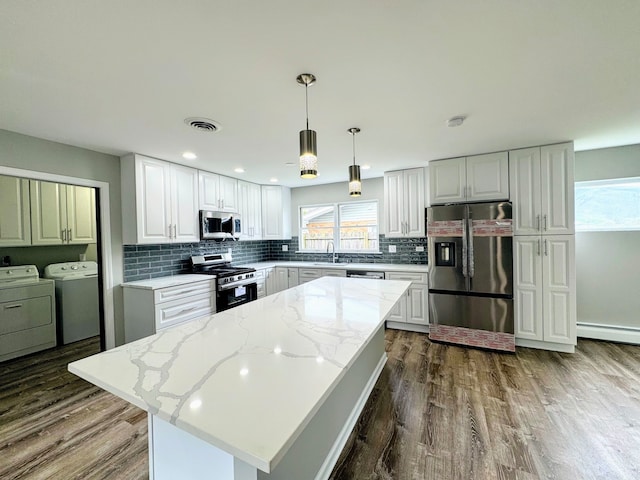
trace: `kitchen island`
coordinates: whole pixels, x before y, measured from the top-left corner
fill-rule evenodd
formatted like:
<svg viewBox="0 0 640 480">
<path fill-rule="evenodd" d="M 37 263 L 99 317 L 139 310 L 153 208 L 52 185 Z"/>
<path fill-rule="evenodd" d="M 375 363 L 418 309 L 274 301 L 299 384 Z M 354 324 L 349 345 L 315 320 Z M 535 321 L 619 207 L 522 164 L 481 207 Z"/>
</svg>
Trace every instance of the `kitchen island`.
<svg viewBox="0 0 640 480">
<path fill-rule="evenodd" d="M 150 479 L 174 479 L 259 480 L 324 479 L 328 477 L 386 361 L 384 346 L 384 320 L 408 288 L 411 282 L 325 277 L 227 311 L 193 320 L 154 335 L 70 364 L 69 371 L 149 412 Z"/>
</svg>

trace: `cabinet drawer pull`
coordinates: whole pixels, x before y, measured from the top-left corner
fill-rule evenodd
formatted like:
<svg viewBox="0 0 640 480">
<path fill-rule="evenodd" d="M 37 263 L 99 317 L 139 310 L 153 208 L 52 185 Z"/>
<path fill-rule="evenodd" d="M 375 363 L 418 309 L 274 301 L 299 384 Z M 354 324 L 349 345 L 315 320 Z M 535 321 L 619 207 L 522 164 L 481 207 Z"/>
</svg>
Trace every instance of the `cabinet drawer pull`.
<svg viewBox="0 0 640 480">
<path fill-rule="evenodd" d="M 12 305 L 6 305 L 4 308 L 5 310 L 19 308 L 23 306 L 23 304 L 14 304 Z"/>
</svg>

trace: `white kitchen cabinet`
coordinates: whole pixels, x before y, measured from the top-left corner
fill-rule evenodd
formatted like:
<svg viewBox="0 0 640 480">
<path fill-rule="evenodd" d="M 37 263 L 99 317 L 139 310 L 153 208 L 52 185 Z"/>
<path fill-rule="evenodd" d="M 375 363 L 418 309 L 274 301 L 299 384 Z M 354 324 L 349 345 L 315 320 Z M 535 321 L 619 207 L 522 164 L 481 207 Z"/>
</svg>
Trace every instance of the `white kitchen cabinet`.
<svg viewBox="0 0 640 480">
<path fill-rule="evenodd" d="M 541 236 L 514 236 L 514 296 L 515 330 L 516 339 L 559 344 L 576 345 L 575 254 L 575 236 L 569 235 Z M 524 346 L 544 346 L 524 343 Z"/>
<path fill-rule="evenodd" d="M 197 170 L 179 165 L 139 155 L 129 155 L 121 159 L 123 238 L 125 244 L 139 244 L 185 242 L 199 242 L 198 203 L 198 179 Z"/>
<path fill-rule="evenodd" d="M 412 169 L 388 172 L 384 173 L 384 195 L 385 237 L 422 237 L 426 236 L 425 227 L 425 171 L 422 167 Z"/>
<path fill-rule="evenodd" d="M 298 268 L 290 267 L 276 267 L 275 270 L 276 282 L 276 290 L 279 292 L 299 285 L 298 274 Z"/>
<path fill-rule="evenodd" d="M 257 297 L 260 298 L 276 293 L 276 276 L 274 267 L 268 267 L 270 268 L 258 269 L 256 271 L 256 275 L 255 275 L 257 286 Z"/>
<path fill-rule="evenodd" d="M 240 240 L 262 240 L 262 201 L 261 186 L 250 182 L 237 181 L 238 201 L 238 210 L 241 220 L 241 233 Z"/>
<path fill-rule="evenodd" d="M 423 325 L 425 326 L 429 324 L 428 313 L 428 281 L 426 273 L 414 272 L 394 272 L 386 272 L 385 278 L 389 280 L 402 280 L 412 282 L 403 299 L 397 303 L 386 321 L 404 324 Z"/>
<path fill-rule="evenodd" d="M 123 284 L 123 296 L 125 327 L 125 342 L 130 342 L 156 333 L 162 330 L 196 318 L 216 313 L 215 301 L 216 295 L 213 278 L 161 288 L 151 288 L 141 287 L 139 283 Z"/>
<path fill-rule="evenodd" d="M 30 213 L 29 180 L 14 177 L 4 176 L 0 176 L 0 247 L 20 246 L 31 245 L 31 226 Z"/>
<path fill-rule="evenodd" d="M 97 242 L 96 224 L 95 190 L 90 187 L 75 186 L 34 180 L 30 180 L 31 227 L 32 245 L 41 245 L 89 244 Z"/>
<path fill-rule="evenodd" d="M 261 185 L 262 203 L 262 237 L 264 240 L 281 239 L 291 239 L 291 193 L 288 187 L 273 185 Z"/>
<path fill-rule="evenodd" d="M 330 268 L 326 269 L 320 268 L 298 268 L 298 279 L 299 285 L 322 277 L 328 276 L 333 277 L 346 277 L 346 269 L 334 269 Z"/>
<path fill-rule="evenodd" d="M 238 212 L 237 179 L 204 171 L 198 171 L 199 187 L 199 205 L 201 210 L 229 212 Z"/>
<path fill-rule="evenodd" d="M 575 234 L 574 215 L 574 154 L 572 142 L 554 145 L 516 150 L 509 152 L 510 180 L 513 204 L 513 213 L 514 235 L 540 235 Z"/>
<path fill-rule="evenodd" d="M 429 162 L 430 205 L 452 203 L 506 200 L 510 199 L 509 184 L 509 159 L 507 151 L 494 153 L 434 161 Z"/>
</svg>

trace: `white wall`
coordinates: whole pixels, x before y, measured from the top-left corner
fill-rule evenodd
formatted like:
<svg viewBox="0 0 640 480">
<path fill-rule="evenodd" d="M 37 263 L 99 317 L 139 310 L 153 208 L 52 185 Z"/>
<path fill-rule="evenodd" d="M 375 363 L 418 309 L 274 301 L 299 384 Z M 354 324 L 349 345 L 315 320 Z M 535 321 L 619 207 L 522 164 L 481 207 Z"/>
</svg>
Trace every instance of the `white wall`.
<svg viewBox="0 0 640 480">
<path fill-rule="evenodd" d="M 640 328 L 640 238 L 640 232 L 581 232 L 576 234 L 577 315 L 578 323 L 600 324 L 609 326 Z M 640 145 L 575 152 L 575 181 L 583 181 L 640 176 Z"/>
<path fill-rule="evenodd" d="M 377 178 L 362 180 L 362 195 L 359 197 L 350 197 L 348 193 L 348 182 L 346 181 L 337 183 L 294 188 L 291 189 L 291 207 L 292 235 L 297 237 L 299 233 L 298 216 L 298 210 L 301 205 L 356 201 L 373 200 L 378 200 L 378 218 L 380 229 L 380 234 L 384 234 L 384 182 L 382 177 Z"/>
<path fill-rule="evenodd" d="M 120 187 L 120 165 L 118 157 L 15 133 L 0 129 L 0 166 L 103 182 L 109 183 L 111 247 L 113 282 L 115 286 L 123 282 L 123 259 Z M 118 345 L 124 341 L 121 293 L 121 288 L 114 288 L 115 341 Z"/>
</svg>

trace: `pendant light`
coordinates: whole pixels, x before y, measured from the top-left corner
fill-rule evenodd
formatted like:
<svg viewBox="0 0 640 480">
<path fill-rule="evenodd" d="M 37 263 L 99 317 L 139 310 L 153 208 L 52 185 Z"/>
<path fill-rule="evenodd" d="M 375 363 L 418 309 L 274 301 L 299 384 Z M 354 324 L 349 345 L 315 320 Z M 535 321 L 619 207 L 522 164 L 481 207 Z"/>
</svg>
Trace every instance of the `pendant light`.
<svg viewBox="0 0 640 480">
<path fill-rule="evenodd" d="M 308 86 L 313 85 L 317 78 L 312 74 L 307 73 L 299 74 L 296 79 L 299 84 L 305 86 L 306 114 L 306 129 L 299 132 L 300 146 L 300 174 L 301 178 L 306 178 L 310 179 L 317 177 L 317 153 L 316 132 L 309 129 L 308 112 Z"/>
<path fill-rule="evenodd" d="M 356 197 L 361 195 L 361 187 L 360 166 L 355 164 L 355 135 L 360 132 L 360 128 L 354 127 L 348 129 L 348 131 L 353 137 L 353 165 L 349 165 L 349 196 Z"/>
</svg>

